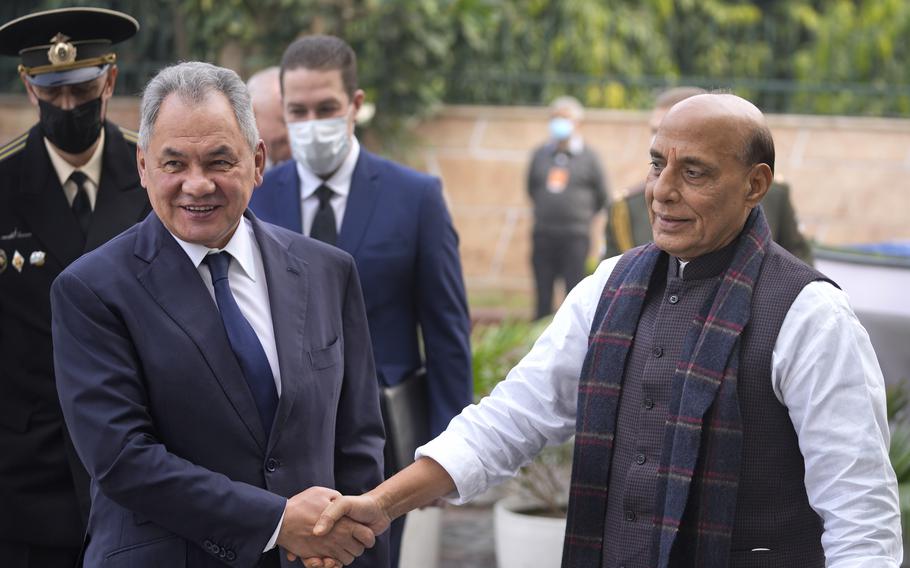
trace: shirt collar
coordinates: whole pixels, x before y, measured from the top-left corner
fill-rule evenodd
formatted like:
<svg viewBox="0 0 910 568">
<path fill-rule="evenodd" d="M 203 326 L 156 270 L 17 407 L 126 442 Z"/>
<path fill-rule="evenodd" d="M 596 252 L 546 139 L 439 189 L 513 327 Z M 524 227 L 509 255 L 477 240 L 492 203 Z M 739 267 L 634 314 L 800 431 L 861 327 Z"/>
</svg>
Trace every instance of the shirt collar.
<svg viewBox="0 0 910 568">
<path fill-rule="evenodd" d="M 348 154 L 334 174 L 328 179 L 324 180 L 307 169 L 298 162 L 296 164 L 298 174 L 301 184 L 301 193 L 302 199 L 306 199 L 313 195 L 321 185 L 326 185 L 338 195 L 347 196 L 349 192 L 353 173 L 360 153 L 360 146 L 356 136 L 352 136 L 351 147 Z"/>
<path fill-rule="evenodd" d="M 693 280 L 711 278 L 721 275 L 728 267 L 734 256 L 738 239 L 734 239 L 733 241 L 724 247 L 693 259 L 689 261 L 684 261 L 674 256 L 678 268 L 677 277 L 687 280 Z"/>
<path fill-rule="evenodd" d="M 256 266 L 254 261 L 253 244 L 254 238 L 252 224 L 246 217 L 242 217 L 239 225 L 229 241 L 223 249 L 213 249 L 201 244 L 187 242 L 170 233 L 189 257 L 194 267 L 198 269 L 205 256 L 211 253 L 226 251 L 235 259 L 249 279 L 255 282 L 257 278 Z"/>
<path fill-rule="evenodd" d="M 105 131 L 102 127 L 98 145 L 86 164 L 78 168 L 74 167 L 60 156 L 46 137 L 43 139 L 53 166 L 59 179 L 61 186 L 66 183 L 72 173 L 77 169 L 83 172 L 93 183 L 97 188 L 100 184 L 101 165 L 105 138 Z"/>
</svg>

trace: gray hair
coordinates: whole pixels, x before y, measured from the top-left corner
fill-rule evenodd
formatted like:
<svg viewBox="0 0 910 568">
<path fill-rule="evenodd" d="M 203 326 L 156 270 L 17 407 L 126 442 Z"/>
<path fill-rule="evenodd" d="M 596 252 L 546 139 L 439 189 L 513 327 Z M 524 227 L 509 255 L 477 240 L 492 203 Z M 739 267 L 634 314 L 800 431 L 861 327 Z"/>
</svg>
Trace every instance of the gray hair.
<svg viewBox="0 0 910 568">
<path fill-rule="evenodd" d="M 255 150 L 259 137 L 248 89 L 244 83 L 234 71 L 203 62 L 183 62 L 163 69 L 149 82 L 143 93 L 140 109 L 140 123 L 138 145 L 143 151 L 147 152 L 161 105 L 168 96 L 175 93 L 187 104 L 202 104 L 212 92 L 220 93 L 225 96 L 232 108 L 240 130 L 252 150 Z"/>
<path fill-rule="evenodd" d="M 553 100 L 550 106 L 551 111 L 557 111 L 568 110 L 573 119 L 579 121 L 583 118 L 584 112 L 584 107 L 575 97 L 564 95 Z"/>
</svg>

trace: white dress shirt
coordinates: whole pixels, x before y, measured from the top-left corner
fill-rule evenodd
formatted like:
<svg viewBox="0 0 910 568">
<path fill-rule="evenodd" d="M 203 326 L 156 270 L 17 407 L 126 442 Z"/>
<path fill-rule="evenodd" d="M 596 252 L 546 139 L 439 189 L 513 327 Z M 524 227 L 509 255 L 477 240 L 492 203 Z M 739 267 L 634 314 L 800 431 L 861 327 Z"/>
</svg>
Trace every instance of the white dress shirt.
<svg viewBox="0 0 910 568">
<path fill-rule="evenodd" d="M 215 295 L 210 270 L 202 262 L 207 254 L 225 251 L 231 255 L 234 261 L 230 263 L 228 274 L 230 289 L 243 315 L 250 323 L 262 345 L 271 368 L 279 397 L 281 393 L 280 371 L 278 364 L 278 354 L 270 308 L 267 283 L 260 250 L 253 233 L 252 223 L 245 216 L 224 249 L 212 249 L 200 244 L 190 243 L 174 237 L 192 261 L 214 301 Z"/>
<path fill-rule="evenodd" d="M 888 455 L 889 438 L 883 378 L 868 335 L 853 313 L 845 293 L 825 282 L 812 282 L 799 293 L 786 316 L 772 352 L 772 387 L 779 401 L 787 407 L 805 460 L 805 481 L 809 502 L 825 523 L 822 543 L 829 568 L 898 568 L 902 557 L 901 524 L 896 480 Z M 529 353 L 481 403 L 467 407 L 440 436 L 418 449 L 416 455 L 434 459 L 453 477 L 457 490 L 449 499 L 455 503 L 467 502 L 491 486 L 513 476 L 520 467 L 530 462 L 545 445 L 563 443 L 575 433 L 577 386 L 588 344 L 589 332 L 602 291 L 619 257 L 603 261 L 595 272 L 574 288 Z"/>
<path fill-rule="evenodd" d="M 94 210 L 96 204 L 102 166 L 102 158 L 105 141 L 105 132 L 102 128 L 98 145 L 86 164 L 77 168 L 65 161 L 57 152 L 48 140 L 44 137 L 44 142 L 50 159 L 68 201 L 71 207 L 78 190 L 75 182 L 69 179 L 71 174 L 77 169 L 87 175 L 87 180 L 84 184 L 92 210 Z"/>
<path fill-rule="evenodd" d="M 265 351 L 276 385 L 278 396 L 282 395 L 277 348 L 271 315 L 267 281 L 260 249 L 253 232 L 252 224 L 247 218 L 243 217 L 240 224 L 229 241 L 223 249 L 212 249 L 200 244 L 190 243 L 173 236 L 196 268 L 212 298 L 217 304 L 210 271 L 202 262 L 207 254 L 227 251 L 235 260 L 229 264 L 228 278 L 231 291 L 244 317 L 249 321 Z M 278 524 L 263 551 L 274 549 L 284 517 L 283 513 Z"/>
<path fill-rule="evenodd" d="M 328 179 L 324 180 L 297 162 L 296 166 L 300 183 L 301 209 L 303 234 L 309 235 L 319 204 L 319 200 L 315 193 L 321 185 L 327 185 L 334 193 L 330 201 L 333 209 L 336 223 L 336 231 L 340 232 L 353 173 L 360 153 L 360 146 L 356 137 L 352 136 L 351 147 L 348 154 L 334 174 Z"/>
</svg>

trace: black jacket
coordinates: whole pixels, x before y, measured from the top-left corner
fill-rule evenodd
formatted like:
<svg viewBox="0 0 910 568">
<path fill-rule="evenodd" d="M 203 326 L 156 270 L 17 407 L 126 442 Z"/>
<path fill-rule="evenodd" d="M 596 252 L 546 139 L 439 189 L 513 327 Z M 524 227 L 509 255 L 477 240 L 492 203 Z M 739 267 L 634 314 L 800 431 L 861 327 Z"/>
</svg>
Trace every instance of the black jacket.
<svg viewBox="0 0 910 568">
<path fill-rule="evenodd" d="M 83 236 L 59 182 L 38 126 L 0 148 L 0 533 L 4 540 L 37 543 L 47 546 L 80 546 L 88 510 L 88 480 L 66 437 L 54 381 L 49 291 L 52 282 L 68 264 L 138 222 L 151 210 L 146 192 L 140 185 L 136 165 L 136 134 L 106 121 L 100 185 L 87 237 Z"/>
</svg>

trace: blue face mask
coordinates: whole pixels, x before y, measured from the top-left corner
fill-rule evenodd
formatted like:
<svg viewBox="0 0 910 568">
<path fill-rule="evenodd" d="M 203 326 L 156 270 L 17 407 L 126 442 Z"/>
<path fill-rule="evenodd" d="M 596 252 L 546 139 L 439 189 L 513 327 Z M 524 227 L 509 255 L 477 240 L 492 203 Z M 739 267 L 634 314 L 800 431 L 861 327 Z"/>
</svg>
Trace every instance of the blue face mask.
<svg viewBox="0 0 910 568">
<path fill-rule="evenodd" d="M 550 120 L 549 127 L 551 137 L 556 140 L 561 141 L 568 139 L 572 135 L 574 128 L 572 121 L 566 118 L 561 117 L 557 117 Z"/>
</svg>

